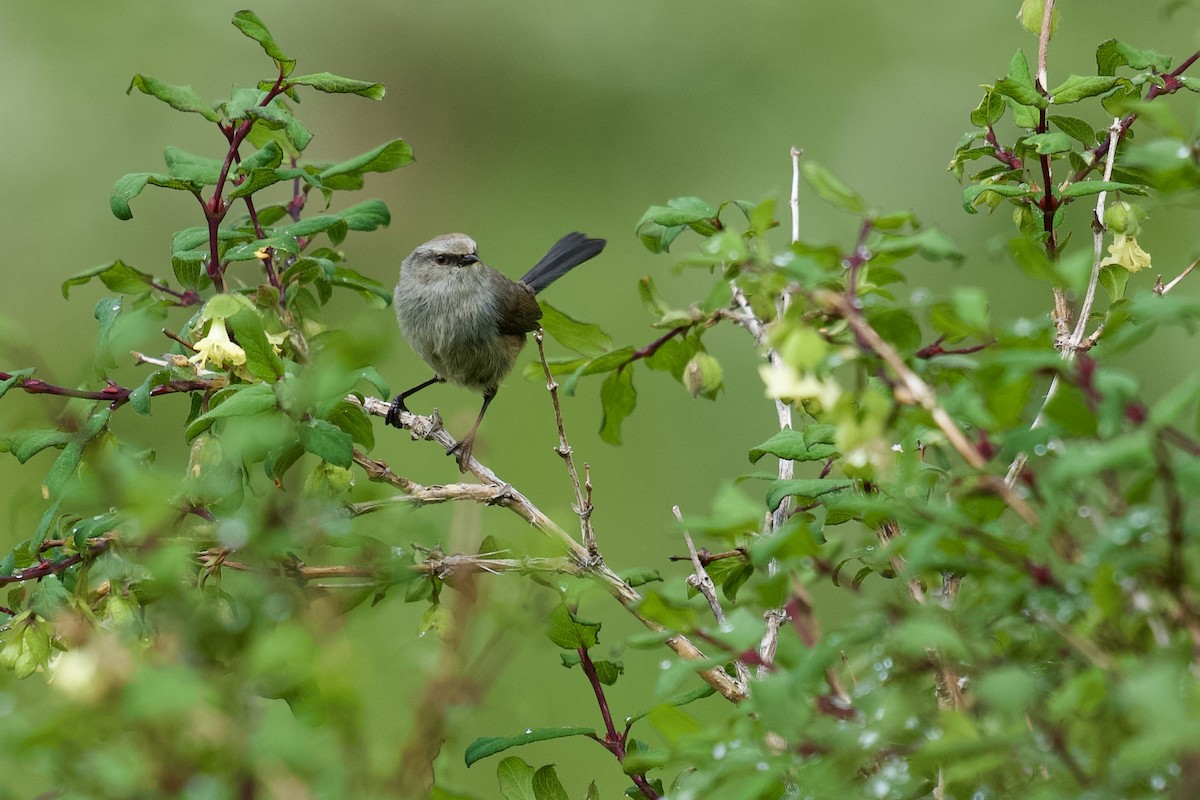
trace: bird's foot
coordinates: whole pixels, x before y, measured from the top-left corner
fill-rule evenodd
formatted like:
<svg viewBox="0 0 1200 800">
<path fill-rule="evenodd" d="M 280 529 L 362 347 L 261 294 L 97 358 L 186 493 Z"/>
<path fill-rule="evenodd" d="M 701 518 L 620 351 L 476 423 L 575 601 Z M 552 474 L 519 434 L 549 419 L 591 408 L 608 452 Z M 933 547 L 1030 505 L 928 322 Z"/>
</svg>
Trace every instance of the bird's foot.
<svg viewBox="0 0 1200 800">
<path fill-rule="evenodd" d="M 458 441 L 458 442 L 447 451 L 447 455 L 454 455 L 461 473 L 465 473 L 469 470 L 467 466 L 471 459 L 474 441 L 473 435 Z"/>
<path fill-rule="evenodd" d="M 404 427 L 400 421 L 400 413 L 409 411 L 402 399 L 402 395 L 397 395 L 390 405 L 385 417 L 385 424 L 400 428 Z"/>
</svg>

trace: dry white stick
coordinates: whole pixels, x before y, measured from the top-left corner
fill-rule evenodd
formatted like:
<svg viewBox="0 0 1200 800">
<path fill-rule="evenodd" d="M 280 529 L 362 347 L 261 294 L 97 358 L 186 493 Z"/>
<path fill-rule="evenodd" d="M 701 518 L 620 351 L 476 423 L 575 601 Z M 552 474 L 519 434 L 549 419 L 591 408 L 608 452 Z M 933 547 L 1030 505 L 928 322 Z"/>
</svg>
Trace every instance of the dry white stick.
<svg viewBox="0 0 1200 800">
<path fill-rule="evenodd" d="M 1200 258 L 1197 258 L 1179 275 L 1164 286 L 1161 275 L 1157 276 L 1155 285 L 1152 290 L 1159 295 L 1164 295 L 1168 293 L 1200 264 Z"/>
<path fill-rule="evenodd" d="M 1103 257 L 1103 242 L 1106 229 L 1103 222 L 1107 191 L 1101 191 L 1098 196 L 1093 223 L 1093 265 L 1084 300 L 1079 312 L 1074 330 L 1063 344 L 1062 356 L 1069 363 L 1073 361 L 1079 351 L 1094 344 L 1103 328 L 1102 323 L 1090 337 L 1086 337 L 1086 330 L 1097 290 Z M 1116 148 L 1116 143 L 1120 130 L 1121 118 L 1115 118 L 1109 129 L 1110 141 L 1114 143 L 1108 148 L 1103 176 L 1104 181 L 1111 180 Z M 1044 424 L 1047 407 L 1056 394 L 1060 384 L 1059 376 L 1055 375 L 1052 379 L 1040 409 L 1031 425 L 1031 429 L 1037 429 Z M 1012 462 L 1005 478 L 1007 486 L 1013 486 L 1028 460 L 1028 453 L 1021 452 Z"/>
<path fill-rule="evenodd" d="M 719 625 L 724 625 L 726 618 L 717 595 L 715 584 L 704 568 L 689 532 L 683 528 L 683 534 L 695 572 L 686 580 L 689 584 L 695 587 L 707 600 L 715 619 Z M 734 664 L 740 684 L 744 687 L 748 686 L 750 677 L 748 667 L 739 659 L 735 659 Z M 679 506 L 675 505 L 671 510 L 682 527 L 683 519 Z"/>
</svg>

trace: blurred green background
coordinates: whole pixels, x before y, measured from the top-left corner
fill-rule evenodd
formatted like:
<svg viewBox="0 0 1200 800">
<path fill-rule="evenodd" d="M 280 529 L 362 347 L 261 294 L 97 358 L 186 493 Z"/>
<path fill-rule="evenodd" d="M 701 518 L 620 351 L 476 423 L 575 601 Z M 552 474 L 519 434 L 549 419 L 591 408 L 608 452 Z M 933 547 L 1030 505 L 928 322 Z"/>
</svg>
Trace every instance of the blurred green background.
<svg viewBox="0 0 1200 800">
<path fill-rule="evenodd" d="M 297 115 L 317 136 L 307 155 L 337 161 L 399 136 L 412 144 L 418 161 L 398 172 L 369 177 L 363 197 L 381 197 L 393 211 L 391 228 L 345 242 L 350 266 L 390 286 L 404 254 L 433 235 L 459 229 L 476 237 L 484 260 L 516 278 L 560 235 L 575 228 L 610 240 L 605 254 L 543 295 L 567 314 L 601 324 L 619 344 L 644 344 L 657 336 L 637 299 L 636 280 L 653 273 L 667 297 L 684 304 L 708 289 L 708 275 L 672 275 L 673 257 L 647 254 L 633 234 L 645 206 L 686 194 L 709 200 L 778 198 L 780 219 L 786 219 L 792 145 L 828 167 L 882 210 L 907 209 L 944 228 L 969 254 L 963 266 L 911 266 L 909 289 L 944 292 L 957 283 L 987 288 L 995 316 L 1043 318 L 1051 300 L 996 252 L 1011 228 L 1007 215 L 967 216 L 946 164 L 985 83 L 1001 78 L 1015 49 L 1036 52 L 1036 39 L 1018 27 L 1016 2 L 862 0 L 842 3 L 609 0 L 605 3 L 350 2 L 262 1 L 253 6 L 302 73 L 324 70 L 387 84 L 384 102 L 307 93 Z M 65 277 L 114 258 L 168 276 L 170 233 L 199 222 L 198 209 L 186 195 L 150 190 L 134 202 L 134 221 L 120 223 L 108 210 L 108 190 L 123 173 L 158 169 L 167 144 L 213 156 L 223 143 L 213 127 L 125 88 L 135 72 L 194 87 L 207 99 L 270 75 L 271 62 L 228 23 L 244 2 L 60 2 L 0 4 L 0 239 L 4 244 L 0 306 L 0 368 L 38 367 L 44 379 L 71 385 L 91 377 L 92 307 L 105 290 L 94 283 L 64 301 L 58 288 Z M 598 384 L 585 382 L 564 408 L 575 450 L 593 469 L 597 527 L 608 562 L 617 569 L 644 564 L 671 571 L 664 556 L 683 551 L 669 507 L 701 514 L 720 485 L 750 468 L 745 451 L 772 434 L 775 409 L 764 399 L 749 338 L 732 327 L 706 340 L 725 368 L 727 390 L 716 403 L 690 400 L 666 375 L 638 371 L 639 408 L 625 424 L 622 448 L 599 442 Z M 580 674 L 555 667 L 553 647 L 537 637 L 496 661 L 497 680 L 481 706 L 454 719 L 443 757 L 445 783 L 489 795 L 494 763 L 465 770 L 459 754 L 472 737 L 544 725 L 600 723 Z M 415 637 L 416 609 L 392 600 L 355 611 L 337 637 L 350 681 L 379 700 L 363 712 L 377 768 L 387 770 L 412 722 L 411 702 L 437 665 L 437 642 Z M 570 500 L 544 387 L 521 378 L 518 367 L 489 413 L 476 454 L 571 529 Z M 1200 45 L 1195 8 L 1165 15 L 1166 3 L 1066 0 L 1050 61 L 1050 83 L 1094 71 L 1095 45 L 1112 37 L 1184 58 Z M 535 541 L 501 510 L 428 508 L 378 518 L 396 544 L 447 539 L 468 550 L 485 532 Z M 342 323 L 358 339 L 378 342 L 378 367 L 395 391 L 424 380 L 429 371 L 399 338 L 390 310 L 368 310 L 346 297 L 336 301 Z M 1195 256 L 1195 198 L 1179 198 L 1152 211 L 1142 242 L 1169 280 Z M 43 510 L 37 486 L 51 457 L 45 454 L 24 469 L 0 460 L 5 539 L 25 539 Z M 376 456 L 425 484 L 458 479 L 451 460 L 380 426 Z M 573 796 L 583 789 L 577 774 L 604 774 L 606 795 L 626 785 L 606 753 L 584 742 L 552 750 Z M 633 676 L 613 691 L 618 716 L 641 708 L 663 652 L 626 653 Z M 1198 358 L 1179 338 L 1138 354 L 1137 372 L 1153 392 L 1157 373 L 1196 369 Z M 854 222 L 801 194 L 803 236 L 850 246 Z M 438 406 L 453 432 L 466 430 L 479 398 L 455 387 L 437 387 L 417 396 L 414 410 Z M 547 601 L 519 578 L 495 578 L 487 588 L 512 610 L 514 637 Z M 55 399 L 9 395 L 4 401 L 0 430 L 50 422 L 63 408 Z M 611 646 L 636 629 L 599 598 L 586 611 L 609 622 L 601 640 Z M 156 403 L 156 421 L 175 438 L 187 404 Z M 1196 107 L 1191 96 L 1169 100 L 1189 125 Z M 159 458 L 182 457 L 184 442 L 164 439 Z"/>
</svg>

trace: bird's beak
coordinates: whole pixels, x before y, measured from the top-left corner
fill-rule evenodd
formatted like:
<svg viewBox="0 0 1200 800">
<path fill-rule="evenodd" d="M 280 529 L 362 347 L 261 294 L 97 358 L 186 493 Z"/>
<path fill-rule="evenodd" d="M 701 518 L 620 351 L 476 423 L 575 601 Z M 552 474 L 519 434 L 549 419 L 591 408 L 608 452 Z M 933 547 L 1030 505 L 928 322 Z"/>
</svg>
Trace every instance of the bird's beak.
<svg viewBox="0 0 1200 800">
<path fill-rule="evenodd" d="M 468 254 L 462 257 L 462 264 L 469 264 L 478 263 L 480 258 L 475 254 Z"/>
</svg>

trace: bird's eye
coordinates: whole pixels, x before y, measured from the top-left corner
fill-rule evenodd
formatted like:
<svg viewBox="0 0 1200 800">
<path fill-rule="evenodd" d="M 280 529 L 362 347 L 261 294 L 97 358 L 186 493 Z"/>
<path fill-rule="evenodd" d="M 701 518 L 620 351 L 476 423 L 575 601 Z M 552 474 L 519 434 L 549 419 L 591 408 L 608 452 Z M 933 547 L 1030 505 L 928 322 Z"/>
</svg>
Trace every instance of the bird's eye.
<svg viewBox="0 0 1200 800">
<path fill-rule="evenodd" d="M 435 263 L 439 265 L 446 265 L 448 262 L 448 256 L 443 254 L 439 254 L 434 257 Z"/>
</svg>

